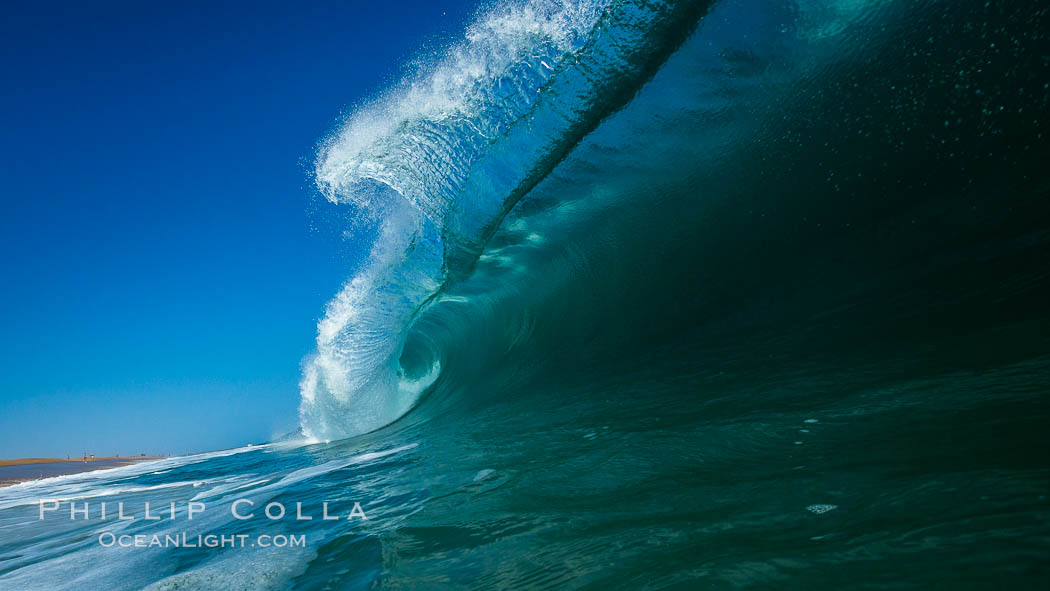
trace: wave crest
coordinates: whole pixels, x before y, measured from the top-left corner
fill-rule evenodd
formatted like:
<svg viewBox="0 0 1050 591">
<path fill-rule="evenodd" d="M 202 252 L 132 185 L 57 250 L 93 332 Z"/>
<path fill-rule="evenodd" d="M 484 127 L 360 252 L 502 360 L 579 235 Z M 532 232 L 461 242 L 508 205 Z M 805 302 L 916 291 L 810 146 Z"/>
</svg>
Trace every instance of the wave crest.
<svg viewBox="0 0 1050 591">
<path fill-rule="evenodd" d="M 304 361 L 300 414 L 304 435 L 320 440 L 343 438 L 385 426 L 407 412 L 439 373 L 441 350 L 413 356 L 414 364 L 401 363 L 408 329 L 417 313 L 443 288 L 466 276 L 504 215 L 607 115 L 623 106 L 694 28 L 707 2 L 590 1 L 573 3 L 538 0 L 487 13 L 468 29 L 465 40 L 436 63 L 405 80 L 385 96 L 352 114 L 321 148 L 315 169 L 319 189 L 331 202 L 350 204 L 379 227 L 367 264 L 329 304 L 318 326 L 317 353 Z"/>
</svg>

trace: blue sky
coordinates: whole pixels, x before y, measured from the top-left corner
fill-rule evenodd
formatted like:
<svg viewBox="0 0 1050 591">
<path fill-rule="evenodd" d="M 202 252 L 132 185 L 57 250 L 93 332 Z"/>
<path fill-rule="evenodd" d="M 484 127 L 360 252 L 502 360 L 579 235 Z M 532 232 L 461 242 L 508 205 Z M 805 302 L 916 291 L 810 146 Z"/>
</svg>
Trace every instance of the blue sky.
<svg viewBox="0 0 1050 591">
<path fill-rule="evenodd" d="M 325 304 L 360 261 L 363 248 L 340 238 L 347 213 L 322 201 L 309 178 L 315 148 L 344 112 L 396 80 L 404 64 L 459 36 L 475 7 L 474 2 L 373 2 L 7 3 L 0 14 L 0 196 L 0 328 L 0 458 L 81 454 L 183 453 L 262 441 L 297 426 L 299 362 L 313 348 L 316 322 Z"/>
</svg>

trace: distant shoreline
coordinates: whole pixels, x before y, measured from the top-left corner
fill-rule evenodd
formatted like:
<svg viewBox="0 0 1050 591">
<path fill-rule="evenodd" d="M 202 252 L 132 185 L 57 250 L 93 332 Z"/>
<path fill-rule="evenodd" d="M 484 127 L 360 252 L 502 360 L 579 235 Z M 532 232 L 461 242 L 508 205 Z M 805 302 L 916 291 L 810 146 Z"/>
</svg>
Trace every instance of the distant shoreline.
<svg viewBox="0 0 1050 591">
<path fill-rule="evenodd" d="M 130 463 L 141 461 L 160 459 L 167 456 L 107 456 L 105 457 L 90 457 L 86 459 L 82 457 L 66 459 L 56 458 L 24 458 L 5 460 L 0 460 L 0 467 L 9 466 L 60 463 L 86 463 L 102 461 L 126 461 Z"/>
<path fill-rule="evenodd" d="M 8 460 L 0 460 L 0 488 L 24 482 L 99 470 L 111 469 L 147 461 L 163 459 L 169 456 L 108 456 L 104 457 L 70 459 L 50 458 L 24 458 Z"/>
</svg>

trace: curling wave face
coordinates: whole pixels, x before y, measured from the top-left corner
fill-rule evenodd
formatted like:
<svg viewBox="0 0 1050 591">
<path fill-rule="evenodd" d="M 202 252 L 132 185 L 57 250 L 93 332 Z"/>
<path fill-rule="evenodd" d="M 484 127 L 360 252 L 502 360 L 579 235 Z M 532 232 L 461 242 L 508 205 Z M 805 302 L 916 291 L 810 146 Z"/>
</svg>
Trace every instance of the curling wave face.
<svg viewBox="0 0 1050 591">
<path fill-rule="evenodd" d="M 318 186 L 329 201 L 353 208 L 373 249 L 366 263 L 329 304 L 318 326 L 317 352 L 303 362 L 301 430 L 311 440 L 332 440 L 372 431 L 403 417 L 424 396 L 478 380 L 494 352 L 515 348 L 516 356 L 498 362 L 513 367 L 532 355 L 546 359 L 575 333 L 555 329 L 551 342 L 532 337 L 555 317 L 580 331 L 605 331 L 611 313 L 633 341 L 687 338 L 696 343 L 712 337 L 695 335 L 709 321 L 731 334 L 744 334 L 734 322 L 778 317 L 792 303 L 842 305 L 831 294 L 866 294 L 875 270 L 893 268 L 897 282 L 922 271 L 907 261 L 918 248 L 936 252 L 941 235 L 904 233 L 890 244 L 863 220 L 868 215 L 898 229 L 920 208 L 949 209 L 948 196 L 967 187 L 947 183 L 917 199 L 907 177 L 912 163 L 934 152 L 937 167 L 1001 148 L 995 142 L 1032 123 L 968 119 L 967 114 L 1015 112 L 1024 120 L 1025 106 L 1037 96 L 990 98 L 989 69 L 974 65 L 1003 50 L 970 46 L 958 57 L 928 38 L 912 40 L 909 18 L 923 23 L 937 7 L 861 1 L 806 1 L 777 6 L 764 2 L 649 2 L 623 0 L 574 3 L 539 1 L 516 3 L 481 15 L 460 42 L 376 100 L 356 110 L 324 144 L 315 165 Z M 868 274 L 835 262 L 827 286 L 798 291 L 774 304 L 762 299 L 763 285 L 814 285 L 802 257 L 748 259 L 749 237 L 761 232 L 763 242 L 818 254 L 828 247 L 869 262 Z M 691 318 L 666 320 L 687 327 L 680 333 L 660 329 L 665 321 L 653 304 L 679 291 L 696 295 L 683 310 Z M 686 267 L 652 265 L 654 248 L 674 253 Z M 762 279 L 727 267 L 730 262 L 763 265 Z M 980 232 L 978 217 L 956 221 L 960 236 Z M 603 293 L 597 301 L 582 302 L 566 296 L 581 291 Z M 939 85 L 927 93 L 913 84 L 922 75 Z M 538 309 L 539 303 L 560 298 L 565 309 Z M 881 81 L 881 87 L 865 88 L 860 71 Z M 940 72 L 957 59 L 973 68 Z M 602 356 L 610 359 L 626 350 L 609 345 Z M 925 141 L 904 141 L 924 133 Z M 645 275 L 645 289 L 633 282 Z"/>
<path fill-rule="evenodd" d="M 330 201 L 351 203 L 380 226 L 368 264 L 330 303 L 318 328 L 318 352 L 304 363 L 301 412 L 303 432 L 310 438 L 328 440 L 365 432 L 389 423 L 406 412 L 441 369 L 437 353 L 421 371 L 401 366 L 401 357 L 409 323 L 438 292 L 468 274 L 504 215 L 560 162 L 570 150 L 608 114 L 623 106 L 695 27 L 708 2 L 533 2 L 519 4 L 487 14 L 470 28 L 465 42 L 451 49 L 447 57 L 372 105 L 356 112 L 326 144 L 319 155 L 316 174 L 320 188 Z"/>
</svg>

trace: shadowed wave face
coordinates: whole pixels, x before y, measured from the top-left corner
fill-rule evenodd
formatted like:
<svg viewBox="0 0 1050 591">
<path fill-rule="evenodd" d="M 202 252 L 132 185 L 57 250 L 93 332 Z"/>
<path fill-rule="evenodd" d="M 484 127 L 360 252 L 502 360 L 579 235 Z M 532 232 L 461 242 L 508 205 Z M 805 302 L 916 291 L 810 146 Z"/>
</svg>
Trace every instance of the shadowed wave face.
<svg viewBox="0 0 1050 591">
<path fill-rule="evenodd" d="M 1047 507 L 1047 423 L 1050 182 L 1045 172 L 1050 71 L 1047 12 L 1025 3 L 735 0 L 720 2 L 527 3 L 483 15 L 448 55 L 350 116 L 319 153 L 316 178 L 328 199 L 354 207 L 378 226 L 374 257 L 330 305 L 302 382 L 304 434 L 323 441 L 363 433 L 421 433 L 446 470 L 501 478 L 494 492 L 453 485 L 387 547 L 398 560 L 393 580 L 421 581 L 448 555 L 476 565 L 513 556 L 513 568 L 489 572 L 480 587 L 569 585 L 573 581 L 614 581 L 600 565 L 615 561 L 635 586 L 686 585 L 700 577 L 720 586 L 775 583 L 803 572 L 801 586 L 944 580 L 956 556 L 978 553 L 984 566 L 972 582 L 1045 574 Z M 876 564 L 895 564 L 896 579 Z"/>
<path fill-rule="evenodd" d="M 0 489 L 0 589 L 357 589 L 1034 588 L 1050 576 L 1050 430 L 1050 173 L 1050 61 L 1050 13 L 1028 1 L 729 0 L 689 2 L 611 0 L 590 2 L 519 2 L 485 11 L 445 53 L 347 117 L 318 153 L 316 176 L 323 195 L 356 214 L 358 238 L 372 240 L 372 255 L 334 298 L 319 325 L 317 352 L 303 363 L 301 418 L 306 442 L 287 442 Z M 190 531 L 272 531 L 265 523 L 222 517 L 236 498 L 312 506 L 362 501 L 368 521 L 293 521 L 280 531 L 308 535 L 302 551 L 104 550 L 89 523 L 38 522 L 31 500 L 43 495 L 165 504 L 207 498 L 211 512 Z M 186 521 L 128 523 L 128 533 L 183 531 Z"/>
</svg>

